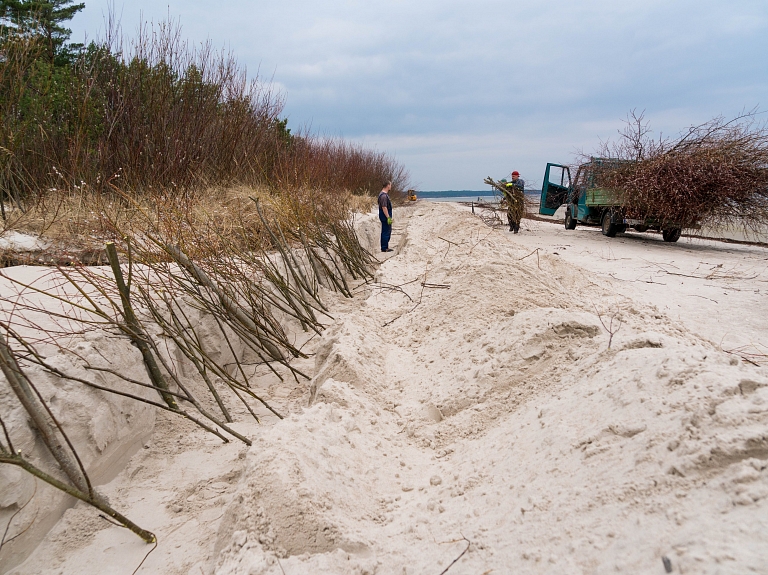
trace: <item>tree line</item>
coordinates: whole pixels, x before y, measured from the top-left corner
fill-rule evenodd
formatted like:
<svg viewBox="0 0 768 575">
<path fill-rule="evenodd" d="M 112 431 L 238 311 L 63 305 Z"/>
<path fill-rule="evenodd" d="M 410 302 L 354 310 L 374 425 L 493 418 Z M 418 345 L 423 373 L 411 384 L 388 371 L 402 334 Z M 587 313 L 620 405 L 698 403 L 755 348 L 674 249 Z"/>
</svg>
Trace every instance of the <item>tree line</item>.
<svg viewBox="0 0 768 575">
<path fill-rule="evenodd" d="M 141 192 L 203 189 L 209 186 L 265 185 L 278 189 L 305 187 L 321 190 L 346 190 L 356 194 L 377 193 L 383 180 L 392 179 L 396 187 L 406 187 L 408 172 L 389 155 L 338 139 L 319 137 L 303 130 L 293 134 L 283 116 L 283 97 L 257 78 L 249 78 L 231 53 L 215 50 L 210 42 L 195 48 L 183 39 L 179 25 L 169 21 L 155 26 L 142 25 L 136 38 L 126 43 L 111 16 L 104 38 L 84 45 L 70 42 L 71 31 L 65 24 L 85 6 L 72 0 L 0 0 L 0 194 L 3 200 L 21 208 L 32 198 L 48 191 L 89 189 L 100 193 L 113 187 Z"/>
</svg>

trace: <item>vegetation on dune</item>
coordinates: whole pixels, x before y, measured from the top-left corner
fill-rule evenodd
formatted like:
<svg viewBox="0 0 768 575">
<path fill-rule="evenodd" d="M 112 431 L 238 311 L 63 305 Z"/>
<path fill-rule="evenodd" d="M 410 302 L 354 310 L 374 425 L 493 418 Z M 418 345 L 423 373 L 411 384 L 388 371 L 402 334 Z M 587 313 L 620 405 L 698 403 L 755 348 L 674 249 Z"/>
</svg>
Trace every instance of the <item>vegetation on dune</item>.
<svg viewBox="0 0 768 575">
<path fill-rule="evenodd" d="M 193 190 L 234 185 L 267 186 L 279 192 L 307 186 L 315 190 L 369 194 L 377 192 L 383 180 L 392 179 L 396 188 L 407 186 L 407 173 L 391 156 L 337 139 L 320 138 L 309 133 L 292 133 L 282 115 L 283 100 L 258 78 L 250 80 L 231 54 L 214 50 L 210 43 L 194 48 L 182 39 L 179 26 L 171 22 L 152 27 L 143 25 L 136 40 L 125 47 L 116 26 L 110 24 L 105 38 L 85 46 L 66 44 L 70 32 L 61 25 L 83 6 L 64 0 L 1 0 L 0 11 L 0 194 L 23 210 L 36 201 L 42 191 L 106 191 L 114 187 L 150 195 L 160 190 Z"/>
</svg>

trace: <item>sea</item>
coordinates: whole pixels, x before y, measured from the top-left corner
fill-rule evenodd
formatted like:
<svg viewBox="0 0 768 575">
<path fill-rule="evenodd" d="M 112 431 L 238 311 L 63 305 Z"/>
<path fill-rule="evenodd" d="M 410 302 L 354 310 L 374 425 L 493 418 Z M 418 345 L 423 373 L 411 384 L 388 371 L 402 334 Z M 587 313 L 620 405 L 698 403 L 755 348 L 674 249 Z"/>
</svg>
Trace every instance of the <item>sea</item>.
<svg viewBox="0 0 768 575">
<path fill-rule="evenodd" d="M 417 195 L 418 199 L 433 201 L 466 202 L 489 202 L 495 199 L 500 199 L 501 194 L 497 191 L 496 194 L 490 189 L 484 190 L 455 190 L 433 191 L 417 191 Z M 526 190 L 525 195 L 531 197 L 540 198 L 541 190 Z"/>
</svg>

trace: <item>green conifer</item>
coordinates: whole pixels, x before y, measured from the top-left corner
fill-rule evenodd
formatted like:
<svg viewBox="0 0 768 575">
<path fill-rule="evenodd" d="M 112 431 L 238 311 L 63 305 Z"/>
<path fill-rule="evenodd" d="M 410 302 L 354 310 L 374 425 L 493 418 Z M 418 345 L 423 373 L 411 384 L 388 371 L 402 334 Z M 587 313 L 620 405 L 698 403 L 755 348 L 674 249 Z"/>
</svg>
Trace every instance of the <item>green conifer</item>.
<svg viewBox="0 0 768 575">
<path fill-rule="evenodd" d="M 51 63 L 59 65 L 70 62 L 75 52 L 83 46 L 79 44 L 66 44 L 73 31 L 62 24 L 70 20 L 85 7 L 85 3 L 75 3 L 75 0 L 0 0 L 0 24 L 4 29 L 5 34 L 11 31 L 21 35 L 40 36 L 44 42 L 47 56 Z"/>
</svg>

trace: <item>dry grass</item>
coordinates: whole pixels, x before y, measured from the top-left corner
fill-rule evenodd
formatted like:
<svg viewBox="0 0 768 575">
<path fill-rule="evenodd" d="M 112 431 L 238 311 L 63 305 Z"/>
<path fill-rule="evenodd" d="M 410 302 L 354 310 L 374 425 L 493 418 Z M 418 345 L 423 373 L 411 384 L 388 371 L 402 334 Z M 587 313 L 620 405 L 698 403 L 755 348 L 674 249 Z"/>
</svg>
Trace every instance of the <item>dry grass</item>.
<svg viewBox="0 0 768 575">
<path fill-rule="evenodd" d="M 376 199 L 369 196 L 364 196 L 348 194 L 344 200 L 352 212 L 361 213 L 369 213 L 376 205 Z"/>
<path fill-rule="evenodd" d="M 265 186 L 242 186 L 210 188 L 200 192 L 185 194 L 158 194 L 154 196 L 141 194 L 82 192 L 52 192 L 41 195 L 33 205 L 25 211 L 9 206 L 0 236 L 5 232 L 14 231 L 42 238 L 61 246 L 76 249 L 103 248 L 104 242 L 115 239 L 115 229 L 128 230 L 137 225 L 146 225 L 148 219 L 156 225 L 171 218 L 176 219 L 183 213 L 185 223 L 194 228 L 205 226 L 226 237 L 242 235 L 243 231 L 255 226 L 258 220 L 254 204 L 250 197 L 264 198 L 266 203 L 279 203 L 282 196 L 274 194 Z M 368 210 L 373 202 L 371 198 L 341 192 L 336 200 L 353 210 L 366 206 Z"/>
</svg>

